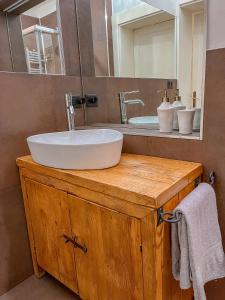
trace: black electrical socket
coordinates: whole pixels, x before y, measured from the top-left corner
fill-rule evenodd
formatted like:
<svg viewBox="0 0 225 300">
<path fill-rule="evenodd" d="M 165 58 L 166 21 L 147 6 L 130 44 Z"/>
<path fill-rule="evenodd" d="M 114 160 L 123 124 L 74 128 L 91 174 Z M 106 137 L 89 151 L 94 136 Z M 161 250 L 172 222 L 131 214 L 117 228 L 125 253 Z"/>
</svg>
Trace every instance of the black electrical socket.
<svg viewBox="0 0 225 300">
<path fill-rule="evenodd" d="M 84 98 L 80 95 L 72 95 L 72 104 L 75 109 L 82 108 L 82 106 L 84 103 Z"/>
<path fill-rule="evenodd" d="M 167 89 L 173 89 L 173 81 L 171 80 L 167 80 Z"/>
<path fill-rule="evenodd" d="M 98 105 L 98 99 L 97 95 L 93 94 L 87 94 L 86 93 L 85 98 L 86 107 L 97 107 Z"/>
</svg>

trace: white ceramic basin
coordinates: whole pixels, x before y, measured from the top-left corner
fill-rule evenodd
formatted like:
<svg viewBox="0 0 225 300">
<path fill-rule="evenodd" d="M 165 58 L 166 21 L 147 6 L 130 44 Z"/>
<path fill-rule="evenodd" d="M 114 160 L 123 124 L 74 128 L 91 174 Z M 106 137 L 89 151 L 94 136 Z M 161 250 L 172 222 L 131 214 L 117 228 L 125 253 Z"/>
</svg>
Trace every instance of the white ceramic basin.
<svg viewBox="0 0 225 300">
<path fill-rule="evenodd" d="M 159 120 L 158 116 L 145 116 L 141 117 L 138 117 L 130 118 L 128 121 L 129 124 L 138 125 L 157 125 L 159 124 Z"/>
<path fill-rule="evenodd" d="M 84 169 L 102 169 L 111 167 L 119 163 L 121 155 L 123 140 L 123 135 L 119 131 L 108 129 L 94 129 L 92 130 L 80 130 L 61 132 L 42 134 L 29 137 L 27 140 L 32 157 L 34 161 L 45 166 L 64 169 L 75 169 L 79 170 Z"/>
</svg>

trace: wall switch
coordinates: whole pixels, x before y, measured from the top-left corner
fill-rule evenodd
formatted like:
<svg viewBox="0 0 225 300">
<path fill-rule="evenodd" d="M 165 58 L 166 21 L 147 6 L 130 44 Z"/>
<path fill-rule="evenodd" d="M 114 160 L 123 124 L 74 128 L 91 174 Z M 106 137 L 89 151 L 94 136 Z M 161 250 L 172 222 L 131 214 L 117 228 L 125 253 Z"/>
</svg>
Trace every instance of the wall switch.
<svg viewBox="0 0 225 300">
<path fill-rule="evenodd" d="M 80 95 L 72 95 L 72 104 L 75 109 L 83 108 L 82 107 L 82 106 L 84 103 L 84 98 Z"/>
<path fill-rule="evenodd" d="M 173 81 L 171 80 L 167 80 L 167 89 L 173 89 Z"/>
<path fill-rule="evenodd" d="M 86 107 L 98 107 L 98 99 L 97 95 L 91 94 L 87 94 L 86 93 L 85 98 Z"/>
</svg>

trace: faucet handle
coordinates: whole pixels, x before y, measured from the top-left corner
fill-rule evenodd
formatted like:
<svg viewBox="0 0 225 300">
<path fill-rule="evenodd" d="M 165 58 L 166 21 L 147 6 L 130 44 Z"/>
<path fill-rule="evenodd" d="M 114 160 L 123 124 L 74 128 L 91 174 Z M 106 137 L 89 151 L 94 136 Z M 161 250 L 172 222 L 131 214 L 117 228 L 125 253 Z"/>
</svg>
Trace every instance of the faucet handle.
<svg viewBox="0 0 225 300">
<path fill-rule="evenodd" d="M 80 95 L 73 94 L 70 92 L 69 92 L 65 94 L 66 107 L 68 108 L 70 107 L 74 107 L 72 108 L 77 109 L 82 108 L 82 107 L 85 103 L 85 98 Z"/>
</svg>

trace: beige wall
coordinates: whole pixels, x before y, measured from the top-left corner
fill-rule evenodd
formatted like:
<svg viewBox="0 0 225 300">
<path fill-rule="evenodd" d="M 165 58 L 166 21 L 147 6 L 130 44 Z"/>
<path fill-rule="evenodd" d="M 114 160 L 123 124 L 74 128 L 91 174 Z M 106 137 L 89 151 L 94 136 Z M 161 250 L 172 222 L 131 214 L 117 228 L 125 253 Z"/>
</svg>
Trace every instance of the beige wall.
<svg viewBox="0 0 225 300">
<path fill-rule="evenodd" d="M 225 1 L 221 0 L 207 0 L 208 2 L 208 38 L 207 47 L 209 50 L 223 48 L 225 47 L 225 36 L 224 32 L 225 24 Z"/>
</svg>

